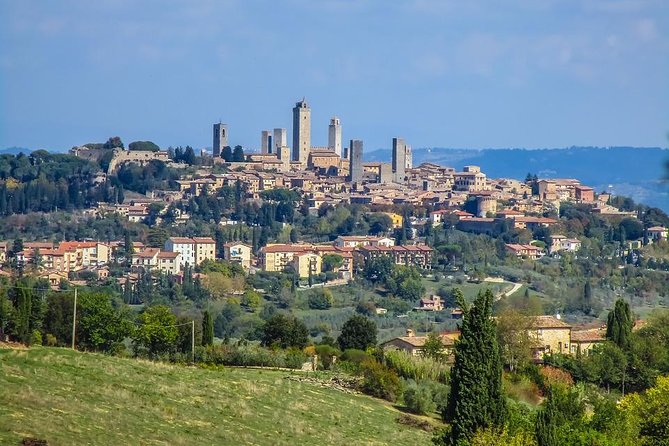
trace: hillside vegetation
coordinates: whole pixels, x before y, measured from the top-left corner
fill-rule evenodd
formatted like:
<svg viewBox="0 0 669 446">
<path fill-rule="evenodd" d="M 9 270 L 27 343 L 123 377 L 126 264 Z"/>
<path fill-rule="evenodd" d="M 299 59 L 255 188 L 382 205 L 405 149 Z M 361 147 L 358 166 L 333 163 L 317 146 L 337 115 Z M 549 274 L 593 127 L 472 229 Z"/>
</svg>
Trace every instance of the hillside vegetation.
<svg viewBox="0 0 669 446">
<path fill-rule="evenodd" d="M 378 400 L 286 379 L 288 372 L 241 369 L 216 371 L 113 357 L 54 348 L 33 348 L 20 350 L 0 349 L 0 445 L 18 444 L 24 436 L 46 439 L 50 445 L 106 445 L 130 444 L 141 445 L 244 444 L 262 445 L 329 444 L 381 445 L 386 444 L 430 445 L 430 433 L 402 426 L 395 421 L 399 414 L 395 408 Z"/>
</svg>

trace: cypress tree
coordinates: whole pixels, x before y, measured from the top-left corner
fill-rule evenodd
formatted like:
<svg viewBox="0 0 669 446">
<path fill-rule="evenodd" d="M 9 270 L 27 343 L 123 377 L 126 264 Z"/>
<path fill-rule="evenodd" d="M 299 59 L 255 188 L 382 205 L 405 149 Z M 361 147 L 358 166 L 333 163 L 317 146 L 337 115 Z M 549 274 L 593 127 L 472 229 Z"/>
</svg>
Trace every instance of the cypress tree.
<svg viewBox="0 0 669 446">
<path fill-rule="evenodd" d="M 455 363 L 451 373 L 451 388 L 447 405 L 442 413 L 442 417 L 451 423 L 451 432 L 444 440 L 445 444 L 458 445 L 467 444 L 477 430 L 492 427 L 502 427 L 506 413 L 506 405 L 502 390 L 502 363 L 492 313 L 493 294 L 489 289 L 483 293 L 479 293 L 472 307 L 468 308 L 463 299 L 459 298 L 458 303 L 463 310 L 463 320 L 460 337 L 455 347 Z"/>
<path fill-rule="evenodd" d="M 633 324 L 633 319 L 629 304 L 622 299 L 618 299 L 615 303 L 614 309 L 608 313 L 606 338 L 613 342 L 622 349 L 629 347 L 630 340 Z"/>
<path fill-rule="evenodd" d="M 205 346 L 209 345 L 213 345 L 214 333 L 214 325 L 212 317 L 209 311 L 205 310 L 203 315 L 202 328 L 202 345 Z"/>
<path fill-rule="evenodd" d="M 582 308 L 583 312 L 587 314 L 591 311 L 592 307 L 592 291 L 591 284 L 589 279 L 587 279 L 585 285 L 584 284 L 583 303 Z"/>
</svg>

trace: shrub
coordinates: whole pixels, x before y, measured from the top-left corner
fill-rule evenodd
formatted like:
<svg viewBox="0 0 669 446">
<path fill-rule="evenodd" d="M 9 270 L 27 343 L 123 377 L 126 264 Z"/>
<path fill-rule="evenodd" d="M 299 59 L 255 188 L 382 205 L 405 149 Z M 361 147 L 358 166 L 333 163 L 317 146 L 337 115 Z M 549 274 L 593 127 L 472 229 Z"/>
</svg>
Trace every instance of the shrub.
<svg viewBox="0 0 669 446">
<path fill-rule="evenodd" d="M 42 345 L 42 335 L 40 331 L 38 330 L 34 330 L 31 336 L 30 340 L 30 344 L 33 345 Z"/>
<path fill-rule="evenodd" d="M 310 294 L 308 298 L 308 305 L 310 309 L 324 310 L 331 308 L 334 302 L 334 299 L 331 291 L 325 289 L 321 289 Z"/>
<path fill-rule="evenodd" d="M 546 389 L 554 385 L 560 384 L 563 385 L 570 386 L 574 384 L 573 378 L 570 373 L 564 370 L 555 367 L 549 366 L 544 366 L 539 369 L 539 372 L 543 378 L 544 388 Z"/>
<path fill-rule="evenodd" d="M 411 383 L 406 389 L 403 394 L 404 403 L 409 410 L 418 415 L 431 413 L 436 409 L 436 405 L 433 400 L 433 396 L 430 388 L 425 385 L 419 385 L 415 383 Z"/>
<path fill-rule="evenodd" d="M 319 345 L 315 347 L 315 352 L 318 356 L 319 362 L 319 368 L 327 370 L 331 369 L 332 366 L 337 357 L 341 356 L 341 352 L 337 349 L 329 345 Z"/>
<path fill-rule="evenodd" d="M 449 366 L 443 362 L 429 358 L 414 356 L 404 351 L 397 350 L 386 352 L 384 356 L 385 364 L 389 367 L 396 371 L 399 376 L 406 379 L 410 379 L 418 381 L 427 379 L 439 382 L 445 384 L 449 382 Z"/>
<path fill-rule="evenodd" d="M 196 350 L 196 362 L 211 366 L 217 366 L 221 365 L 232 366 L 249 366 L 290 368 L 299 369 L 307 359 L 307 354 L 298 349 L 280 350 L 274 350 L 256 345 L 238 345 L 223 344 L 219 345 L 203 347 Z"/>
<path fill-rule="evenodd" d="M 57 339 L 53 334 L 49 333 L 47 333 L 45 338 L 47 347 L 48 346 L 50 346 L 52 347 L 57 345 Z"/>
<path fill-rule="evenodd" d="M 376 397 L 385 399 L 392 402 L 396 401 L 397 397 L 401 391 L 401 386 L 399 378 L 395 372 L 376 360 L 371 358 L 362 362 L 361 366 L 363 374 L 363 391 L 368 394 Z"/>
</svg>

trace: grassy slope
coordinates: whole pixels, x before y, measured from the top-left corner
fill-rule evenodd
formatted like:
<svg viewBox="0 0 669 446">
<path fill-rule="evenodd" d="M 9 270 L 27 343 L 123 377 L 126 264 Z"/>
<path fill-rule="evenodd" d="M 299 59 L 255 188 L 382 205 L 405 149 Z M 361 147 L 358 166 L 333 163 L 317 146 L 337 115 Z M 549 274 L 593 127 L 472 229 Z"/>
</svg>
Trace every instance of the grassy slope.
<svg viewBox="0 0 669 446">
<path fill-rule="evenodd" d="M 0 444 L 17 444 L 24 435 L 47 439 L 50 445 L 107 444 L 166 445 L 217 444 L 291 445 L 296 444 L 413 444 L 430 444 L 429 433 L 401 426 L 394 421 L 400 412 L 381 401 L 284 379 L 288 372 L 233 369 L 214 371 L 74 352 L 66 349 L 34 348 L 29 350 L 0 349 Z"/>
</svg>

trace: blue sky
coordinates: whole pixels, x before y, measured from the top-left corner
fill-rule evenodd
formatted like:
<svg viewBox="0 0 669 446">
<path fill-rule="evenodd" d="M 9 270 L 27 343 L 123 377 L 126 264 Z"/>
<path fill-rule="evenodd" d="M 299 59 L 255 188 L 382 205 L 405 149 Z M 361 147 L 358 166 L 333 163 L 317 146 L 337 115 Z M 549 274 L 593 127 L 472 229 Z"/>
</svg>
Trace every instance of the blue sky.
<svg viewBox="0 0 669 446">
<path fill-rule="evenodd" d="M 665 0 L 467 0 L 287 0 L 147 1 L 119 0 L 0 0 L 0 148 L 14 146 L 60 150 L 118 135 L 126 142 L 149 139 L 164 147 L 189 144 L 197 148 L 211 146 L 212 122 L 228 122 L 231 142 L 257 149 L 262 128 L 285 127 L 290 130 L 292 105 L 304 95 L 312 108 L 312 145 L 326 145 L 328 119 L 336 114 L 342 120 L 344 139 L 364 139 L 366 150 L 389 147 L 393 136 L 402 136 L 414 147 L 561 147 L 575 145 L 667 146 L 669 110 L 669 2 Z"/>
</svg>

